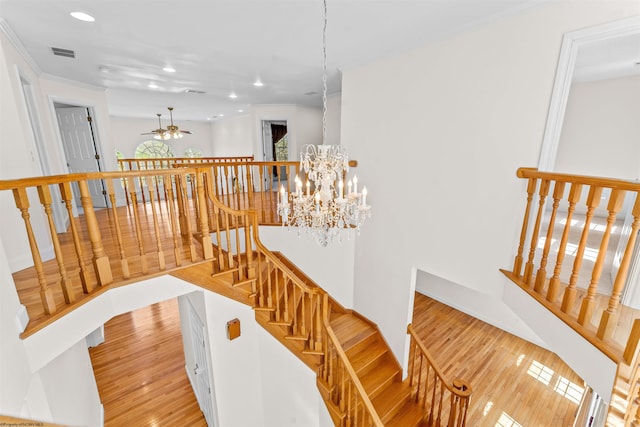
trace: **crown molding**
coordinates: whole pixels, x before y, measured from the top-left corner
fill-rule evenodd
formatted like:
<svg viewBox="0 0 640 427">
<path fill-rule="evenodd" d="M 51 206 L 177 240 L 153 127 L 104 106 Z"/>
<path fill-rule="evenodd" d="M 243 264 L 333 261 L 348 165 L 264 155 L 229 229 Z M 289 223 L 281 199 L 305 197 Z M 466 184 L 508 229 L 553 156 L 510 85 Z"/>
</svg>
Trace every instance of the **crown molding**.
<svg viewBox="0 0 640 427">
<path fill-rule="evenodd" d="M 0 17 L 0 30 L 7 38 L 13 47 L 33 71 L 38 76 L 42 75 L 42 70 L 28 53 L 26 49 L 20 40 L 11 28 L 4 18 Z"/>
</svg>

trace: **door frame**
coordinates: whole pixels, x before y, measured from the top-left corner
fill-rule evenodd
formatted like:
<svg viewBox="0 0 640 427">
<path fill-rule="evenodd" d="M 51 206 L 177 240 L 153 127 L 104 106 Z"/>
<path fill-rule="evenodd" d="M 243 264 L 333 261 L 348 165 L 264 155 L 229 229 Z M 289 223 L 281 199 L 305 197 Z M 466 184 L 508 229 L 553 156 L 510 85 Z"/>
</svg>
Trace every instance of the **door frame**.
<svg viewBox="0 0 640 427">
<path fill-rule="evenodd" d="M 590 43 L 602 41 L 623 36 L 632 35 L 640 33 L 640 15 L 605 24 L 565 33 L 563 37 L 549 108 L 538 165 L 539 171 L 553 171 L 565 115 L 566 108 L 574 72 L 576 58 L 580 47 Z"/>
<path fill-rule="evenodd" d="M 64 159 L 64 166 L 66 169 L 66 173 L 71 173 L 68 168 L 66 154 L 56 111 L 56 104 L 63 104 L 75 107 L 88 109 L 89 113 L 92 118 L 91 127 L 95 151 L 98 156 L 97 163 L 100 171 L 106 171 L 104 163 L 103 145 L 100 136 L 101 132 L 96 117 L 97 116 L 95 106 L 84 102 L 62 97 L 50 95 L 48 98 L 50 111 L 53 125 L 55 129 L 57 148 L 62 159 Z M 104 195 L 106 207 L 110 207 L 110 202 L 108 196 Z M 78 214 L 74 205 L 74 216 Z"/>
<path fill-rule="evenodd" d="M 568 100 L 572 82 L 577 55 L 580 48 L 588 44 L 625 36 L 640 34 L 640 15 L 615 21 L 579 30 L 565 33 L 562 42 L 543 139 L 538 166 L 539 171 L 554 171 L 556 158 L 562 130 Z M 640 250 L 635 250 L 634 254 L 623 291 L 623 301 L 630 305 L 629 296 L 634 293 L 634 286 L 640 286 Z M 621 242 L 616 252 L 620 252 L 623 238 L 621 235 Z M 631 215 L 631 211 L 627 210 L 627 217 Z M 612 276 L 612 281 L 616 279 Z"/>
</svg>

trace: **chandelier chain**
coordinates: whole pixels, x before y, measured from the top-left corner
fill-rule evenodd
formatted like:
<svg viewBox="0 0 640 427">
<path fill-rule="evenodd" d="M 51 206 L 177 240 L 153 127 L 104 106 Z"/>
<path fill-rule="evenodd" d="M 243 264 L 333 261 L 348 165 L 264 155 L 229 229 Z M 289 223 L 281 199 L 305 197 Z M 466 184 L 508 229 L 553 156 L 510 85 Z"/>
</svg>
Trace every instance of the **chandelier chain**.
<svg viewBox="0 0 640 427">
<path fill-rule="evenodd" d="M 323 82 L 322 145 L 304 145 L 301 150 L 299 172 L 293 182 L 285 181 L 280 188 L 277 207 L 283 226 L 297 228 L 298 234 L 307 233 L 323 246 L 335 240 L 341 241 L 343 231 L 354 230 L 358 233 L 361 226 L 370 215 L 370 207 L 367 203 L 367 190 L 363 185 L 360 192 L 356 175 L 346 182 L 349 165 L 348 152 L 342 144 L 332 145 L 326 144 L 327 115 L 327 48 L 326 38 L 327 22 L 327 0 L 323 0 L 324 16 L 322 40 L 323 56 Z M 305 184 L 299 174 L 307 179 Z"/>
<path fill-rule="evenodd" d="M 323 0 L 324 11 L 323 18 L 324 16 L 322 40 L 323 54 L 323 74 L 322 78 L 323 84 L 323 94 L 322 98 L 323 104 L 322 132 L 322 145 L 326 144 L 327 101 L 327 67 L 326 40 L 327 18 L 327 0 Z"/>
</svg>

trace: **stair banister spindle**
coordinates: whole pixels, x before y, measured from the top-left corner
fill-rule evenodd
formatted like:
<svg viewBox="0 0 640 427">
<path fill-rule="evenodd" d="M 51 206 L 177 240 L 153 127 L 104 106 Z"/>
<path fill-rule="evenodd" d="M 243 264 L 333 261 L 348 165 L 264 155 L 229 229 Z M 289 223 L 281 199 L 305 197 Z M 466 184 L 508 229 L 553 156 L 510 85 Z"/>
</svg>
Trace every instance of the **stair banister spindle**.
<svg viewBox="0 0 640 427">
<path fill-rule="evenodd" d="M 75 295 L 70 278 L 68 277 L 61 246 L 53 218 L 52 211 L 52 198 L 49 186 L 45 184 L 37 187 L 40 202 L 43 208 L 48 224 L 56 261 L 60 278 L 60 283 L 66 304 L 72 304 L 75 300 Z"/>
<path fill-rule="evenodd" d="M 201 236 L 201 241 L 203 249 L 203 259 L 211 259 L 214 257 L 213 252 L 213 247 L 209 230 L 206 197 L 204 185 L 205 179 L 205 169 L 198 169 L 196 174 L 197 186 L 197 194 L 198 198 L 197 202 Z"/>
<path fill-rule="evenodd" d="M 550 179 L 542 179 L 539 191 L 539 201 L 535 224 L 532 233 L 530 245 L 530 249 L 527 263 L 525 265 L 524 282 L 531 286 L 531 282 L 534 266 L 534 261 L 536 249 L 538 242 L 538 237 L 541 225 L 544 209 L 545 202 L 547 197 L 550 185 Z"/>
<path fill-rule="evenodd" d="M 140 259 L 140 265 L 142 274 L 147 274 L 148 270 L 148 265 L 145 253 L 144 241 L 141 228 L 139 210 L 137 199 L 137 193 L 133 190 L 130 195 L 132 202 L 132 207 L 136 240 L 138 248 L 138 252 Z M 128 178 L 129 182 L 129 187 L 135 190 L 135 177 L 130 175 Z"/>
<path fill-rule="evenodd" d="M 597 257 L 594 266 L 591 279 L 586 296 L 582 303 L 578 319 L 578 322 L 582 325 L 590 323 L 592 317 L 595 304 L 595 296 L 602 271 L 611 233 L 611 230 L 615 222 L 617 214 L 621 209 L 625 194 L 623 190 L 613 189 L 611 192 L 607 208 L 609 213 Z"/>
<path fill-rule="evenodd" d="M 157 186 L 155 186 L 156 180 L 156 176 L 150 177 L 148 186 L 149 192 L 150 208 L 152 212 L 152 219 L 155 239 L 156 241 L 156 253 L 159 265 L 160 270 L 165 270 L 166 268 L 164 253 L 162 246 L 160 233 L 156 209 L 156 204 L 154 198 L 154 191 L 159 198 L 159 193 L 157 190 Z"/>
<path fill-rule="evenodd" d="M 197 258 L 196 254 L 195 245 L 193 242 L 193 230 L 191 217 L 191 213 L 189 207 L 189 194 L 187 180 L 193 182 L 195 178 L 193 175 L 188 172 L 184 172 L 179 175 L 180 179 L 179 180 L 181 189 L 178 202 L 184 213 L 183 223 L 181 223 L 181 229 L 183 232 L 183 238 L 187 241 L 192 262 L 195 262 Z"/>
<path fill-rule="evenodd" d="M 551 247 L 551 243 L 555 226 L 555 220 L 560 201 L 562 198 L 564 193 L 565 183 L 557 180 L 554 185 L 552 210 L 548 225 L 547 233 L 539 268 L 536 274 L 536 277 L 534 289 L 536 292 L 541 293 L 543 289 L 546 278 L 546 268 L 548 256 Z"/>
<path fill-rule="evenodd" d="M 49 288 L 46 277 L 44 273 L 43 265 L 39 250 L 30 220 L 29 208 L 30 204 L 25 187 L 13 188 L 14 199 L 17 207 L 20 211 L 24 221 L 35 270 L 40 288 L 40 295 L 45 314 L 52 314 L 56 312 L 56 306 L 51 289 Z"/>
<path fill-rule="evenodd" d="M 582 188 L 582 184 L 576 183 L 572 183 L 569 193 L 568 200 L 568 207 L 566 219 L 557 255 L 553 276 L 550 280 L 547 295 L 547 300 L 551 302 L 556 302 L 558 296 L 560 281 L 560 275 L 566 251 L 566 247 L 569 239 L 569 234 L 574 211 L 581 195 Z"/>
<path fill-rule="evenodd" d="M 565 290 L 562 302 L 561 310 L 565 313 L 569 313 L 572 309 L 576 296 L 576 287 L 589 233 L 591 221 L 594 215 L 596 209 L 599 205 L 602 193 L 602 187 L 596 186 L 591 186 L 587 198 L 586 203 L 587 209 L 584 226 L 581 236 L 574 262 L 569 284 Z"/>
<path fill-rule="evenodd" d="M 79 180 L 78 185 L 81 196 L 81 203 L 83 208 L 93 255 L 93 262 L 94 268 L 99 285 L 103 286 L 113 282 L 113 277 L 108 257 L 105 252 L 103 245 L 98 223 L 93 206 L 91 197 L 86 180 Z"/>
<path fill-rule="evenodd" d="M 534 178 L 529 178 L 527 186 L 527 201 L 523 221 L 517 254 L 514 261 L 513 273 L 520 278 L 523 260 L 523 255 L 527 232 L 528 229 L 529 217 L 531 209 L 531 204 L 536 187 L 538 181 Z"/>
<path fill-rule="evenodd" d="M 174 196 L 172 179 L 172 175 L 164 175 L 164 186 L 166 193 L 166 204 L 168 208 L 168 212 L 172 236 L 174 258 L 177 266 L 182 266 L 182 259 L 180 247 L 180 242 L 178 238 L 179 234 L 174 202 Z"/>
<path fill-rule="evenodd" d="M 118 212 L 116 204 L 116 198 L 112 179 L 106 179 L 105 182 L 107 187 L 107 191 L 110 202 L 113 218 L 115 231 L 123 276 L 125 279 L 130 277 L 129 267 L 124 248 L 121 229 Z M 63 188 L 61 184 L 61 190 Z M 70 193 L 70 188 L 68 190 Z"/>
<path fill-rule="evenodd" d="M 633 255 L 640 227 L 640 193 L 637 193 L 635 202 L 632 210 L 633 220 L 631 233 L 624 252 L 613 286 L 607 309 L 603 311 L 600 323 L 597 332 L 597 336 L 602 339 L 608 339 L 612 337 L 619 315 L 620 297 L 625 284 Z"/>
<path fill-rule="evenodd" d="M 79 275 L 84 293 L 90 293 L 94 287 L 92 282 L 88 274 L 85 258 L 84 251 L 82 247 L 78 230 L 75 218 L 73 214 L 73 195 L 70 182 L 66 181 L 59 184 L 60 194 L 68 214 L 70 227 L 74 244 L 74 248 L 79 270 Z"/>
</svg>

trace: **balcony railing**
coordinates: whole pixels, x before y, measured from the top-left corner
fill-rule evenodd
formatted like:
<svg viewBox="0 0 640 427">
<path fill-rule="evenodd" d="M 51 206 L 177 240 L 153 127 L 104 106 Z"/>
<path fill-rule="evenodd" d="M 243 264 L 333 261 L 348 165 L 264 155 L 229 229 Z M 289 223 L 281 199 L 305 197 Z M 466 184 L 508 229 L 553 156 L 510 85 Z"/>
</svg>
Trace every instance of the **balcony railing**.
<svg viewBox="0 0 640 427">
<path fill-rule="evenodd" d="M 503 270 L 504 274 L 528 292 L 617 363 L 624 359 L 628 364 L 635 353 L 638 339 L 638 333 L 629 334 L 632 319 L 638 317 L 638 312 L 621 304 L 621 299 L 634 253 L 640 222 L 640 183 L 613 179 L 543 172 L 521 167 L 516 175 L 527 180 L 526 207 L 517 252 L 512 271 Z M 628 321 L 620 328 L 616 329 L 623 311 Z M 622 225 L 625 209 L 628 213 L 627 228 Z M 602 273 L 606 270 L 611 273 L 611 280 Z M 597 211 L 602 200 L 604 209 Z M 627 229 L 628 233 L 621 233 L 620 229 Z M 621 350 L 626 345 L 626 351 Z"/>
</svg>

